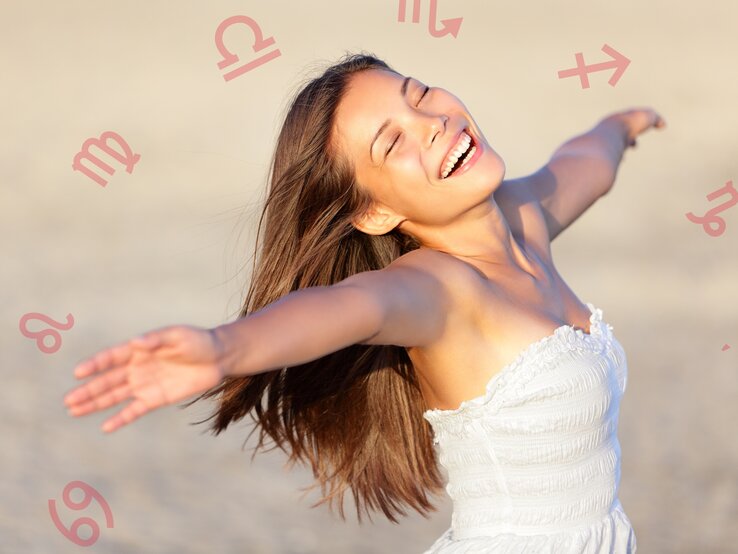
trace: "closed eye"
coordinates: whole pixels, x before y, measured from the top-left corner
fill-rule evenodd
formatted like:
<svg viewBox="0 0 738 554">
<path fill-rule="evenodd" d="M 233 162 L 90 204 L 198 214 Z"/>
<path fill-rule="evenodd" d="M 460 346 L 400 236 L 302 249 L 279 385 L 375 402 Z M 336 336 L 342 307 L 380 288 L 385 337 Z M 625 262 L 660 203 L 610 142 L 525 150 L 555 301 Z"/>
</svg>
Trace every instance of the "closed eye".
<svg viewBox="0 0 738 554">
<path fill-rule="evenodd" d="M 420 105 L 420 103 L 426 95 L 430 89 L 430 87 L 426 86 L 425 86 L 424 90 L 421 96 L 416 105 L 416 107 Z M 391 151 L 393 147 L 399 138 L 401 134 L 402 133 L 398 133 L 394 138 L 393 142 L 392 143 L 388 149 L 386 153 L 387 155 Z"/>
</svg>

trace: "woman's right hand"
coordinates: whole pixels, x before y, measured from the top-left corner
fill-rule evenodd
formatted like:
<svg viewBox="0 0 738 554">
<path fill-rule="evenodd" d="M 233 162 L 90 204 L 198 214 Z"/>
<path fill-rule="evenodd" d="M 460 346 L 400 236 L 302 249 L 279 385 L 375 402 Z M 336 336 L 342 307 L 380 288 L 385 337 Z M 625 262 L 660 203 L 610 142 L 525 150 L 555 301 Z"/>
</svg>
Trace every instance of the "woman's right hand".
<svg viewBox="0 0 738 554">
<path fill-rule="evenodd" d="M 214 330 L 187 325 L 176 325 L 150 331 L 118 345 L 102 350 L 75 366 L 74 375 L 77 379 L 95 375 L 93 379 L 67 393 L 64 398 L 70 415 L 77 416 L 89 414 L 117 404 L 129 398 L 133 400 L 119 412 L 104 422 L 101 430 L 111 432 L 133 421 L 148 412 L 210 389 L 217 385 L 225 375 L 222 362 L 223 347 Z"/>
</svg>

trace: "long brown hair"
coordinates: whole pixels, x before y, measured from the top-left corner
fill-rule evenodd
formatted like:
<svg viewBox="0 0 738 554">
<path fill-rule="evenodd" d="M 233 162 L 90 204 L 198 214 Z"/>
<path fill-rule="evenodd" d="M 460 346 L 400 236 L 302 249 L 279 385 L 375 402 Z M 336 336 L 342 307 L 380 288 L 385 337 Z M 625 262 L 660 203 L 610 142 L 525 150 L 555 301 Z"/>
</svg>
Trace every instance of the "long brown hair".
<svg viewBox="0 0 738 554">
<path fill-rule="evenodd" d="M 407 515 L 403 503 L 424 515 L 435 510 L 426 493 L 439 494 L 443 486 L 432 443 L 432 430 L 422 414 L 427 407 L 421 394 L 414 368 L 404 346 L 355 344 L 305 364 L 244 376 L 228 376 L 217 386 L 185 405 L 220 394 L 218 409 L 204 421 L 215 418 L 210 428 L 216 435 L 248 414 L 261 429 L 254 456 L 267 435 L 288 455 L 287 468 L 297 461 L 309 461 L 317 482 L 308 491 L 320 485 L 323 497 L 310 507 L 337 500 L 341 518 L 345 520 L 342 497 L 348 487 L 353 492 L 359 524 L 363 508 L 371 520 L 370 510 L 381 509 L 388 519 L 397 524 L 396 514 Z M 280 131 L 271 162 L 268 196 L 259 223 L 250 287 L 239 317 L 247 316 L 299 288 L 332 285 L 354 274 L 384 268 L 398 257 L 421 246 L 414 238 L 396 229 L 383 235 L 368 235 L 353 227 L 351 220 L 368 208 L 372 199 L 368 191 L 357 186 L 352 162 L 337 151 L 333 132 L 336 110 L 353 73 L 371 68 L 399 73 L 372 54 L 348 54 L 308 83 L 293 98 Z M 259 251 L 259 237 L 265 218 L 264 244 Z"/>
</svg>

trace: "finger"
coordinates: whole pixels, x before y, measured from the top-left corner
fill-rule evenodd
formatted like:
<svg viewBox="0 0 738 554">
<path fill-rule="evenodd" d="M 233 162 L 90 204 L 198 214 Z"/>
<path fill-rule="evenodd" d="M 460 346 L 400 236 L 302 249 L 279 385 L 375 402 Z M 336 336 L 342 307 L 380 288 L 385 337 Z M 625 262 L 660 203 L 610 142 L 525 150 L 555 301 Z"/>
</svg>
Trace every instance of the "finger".
<svg viewBox="0 0 738 554">
<path fill-rule="evenodd" d="M 149 411 L 149 409 L 142 400 L 136 399 L 127 406 L 119 413 L 105 421 L 102 426 L 101 429 L 106 432 L 111 432 L 137 419 Z"/>
<path fill-rule="evenodd" d="M 157 331 L 152 331 L 132 338 L 129 342 L 132 347 L 145 349 L 149 350 L 161 346 L 163 339 L 162 333 Z"/>
<path fill-rule="evenodd" d="M 100 376 L 89 382 L 74 389 L 65 395 L 63 401 L 69 408 L 82 402 L 93 400 L 98 395 L 106 391 L 123 383 L 126 379 L 126 373 L 125 369 L 121 367 Z"/>
<path fill-rule="evenodd" d="M 97 353 L 91 358 L 77 365 L 73 370 L 74 376 L 78 379 L 127 363 L 132 354 L 132 349 L 129 341 L 124 343 L 105 349 Z"/>
<path fill-rule="evenodd" d="M 99 352 L 90 359 L 75 366 L 74 370 L 74 376 L 78 379 L 88 376 L 94 373 L 99 372 L 128 363 L 135 349 L 140 349 L 149 350 L 158 347 L 161 343 L 161 334 L 155 331 L 152 331 L 135 337 L 125 342 Z"/>
<path fill-rule="evenodd" d="M 131 396 L 131 387 L 126 381 L 123 384 L 108 391 L 98 396 L 91 400 L 78 402 L 68 407 L 68 414 L 76 417 L 85 415 L 108 408 L 123 401 Z"/>
</svg>

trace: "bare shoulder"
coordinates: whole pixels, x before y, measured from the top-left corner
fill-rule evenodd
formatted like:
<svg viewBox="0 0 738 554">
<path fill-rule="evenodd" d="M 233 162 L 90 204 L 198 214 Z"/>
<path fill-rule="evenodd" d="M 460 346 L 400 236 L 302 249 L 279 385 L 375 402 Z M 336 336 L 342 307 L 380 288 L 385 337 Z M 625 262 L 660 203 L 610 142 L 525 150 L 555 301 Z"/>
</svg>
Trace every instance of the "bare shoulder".
<svg viewBox="0 0 738 554">
<path fill-rule="evenodd" d="M 475 292 L 479 291 L 480 276 L 475 268 L 469 264 L 463 262 L 451 255 L 431 248 L 418 248 L 394 260 L 390 266 L 406 268 L 411 268 L 434 279 L 443 287 L 453 306 L 475 306 Z"/>
<path fill-rule="evenodd" d="M 451 265 L 447 259 L 449 256 L 436 250 L 429 248 L 423 247 L 410 251 L 394 260 L 390 265 L 392 267 L 410 267 L 425 271 L 430 271 L 435 274 L 441 276 L 452 269 Z"/>
<path fill-rule="evenodd" d="M 414 251 L 400 257 L 381 269 L 357 273 L 332 286 L 349 292 L 342 300 L 354 310 L 366 314 L 368 319 L 377 323 L 373 333 L 361 344 L 389 344 L 408 347 L 426 347 L 437 343 L 442 340 L 449 326 L 449 320 L 457 314 L 458 302 L 451 269 L 447 261 L 439 260 L 444 254 L 435 251 L 423 252 Z"/>
<path fill-rule="evenodd" d="M 445 283 L 452 284 L 451 280 L 460 278 L 463 271 L 462 265 L 454 257 L 442 252 L 429 248 L 422 247 L 402 255 L 391 263 L 389 267 L 408 267 L 431 275 Z"/>
</svg>

